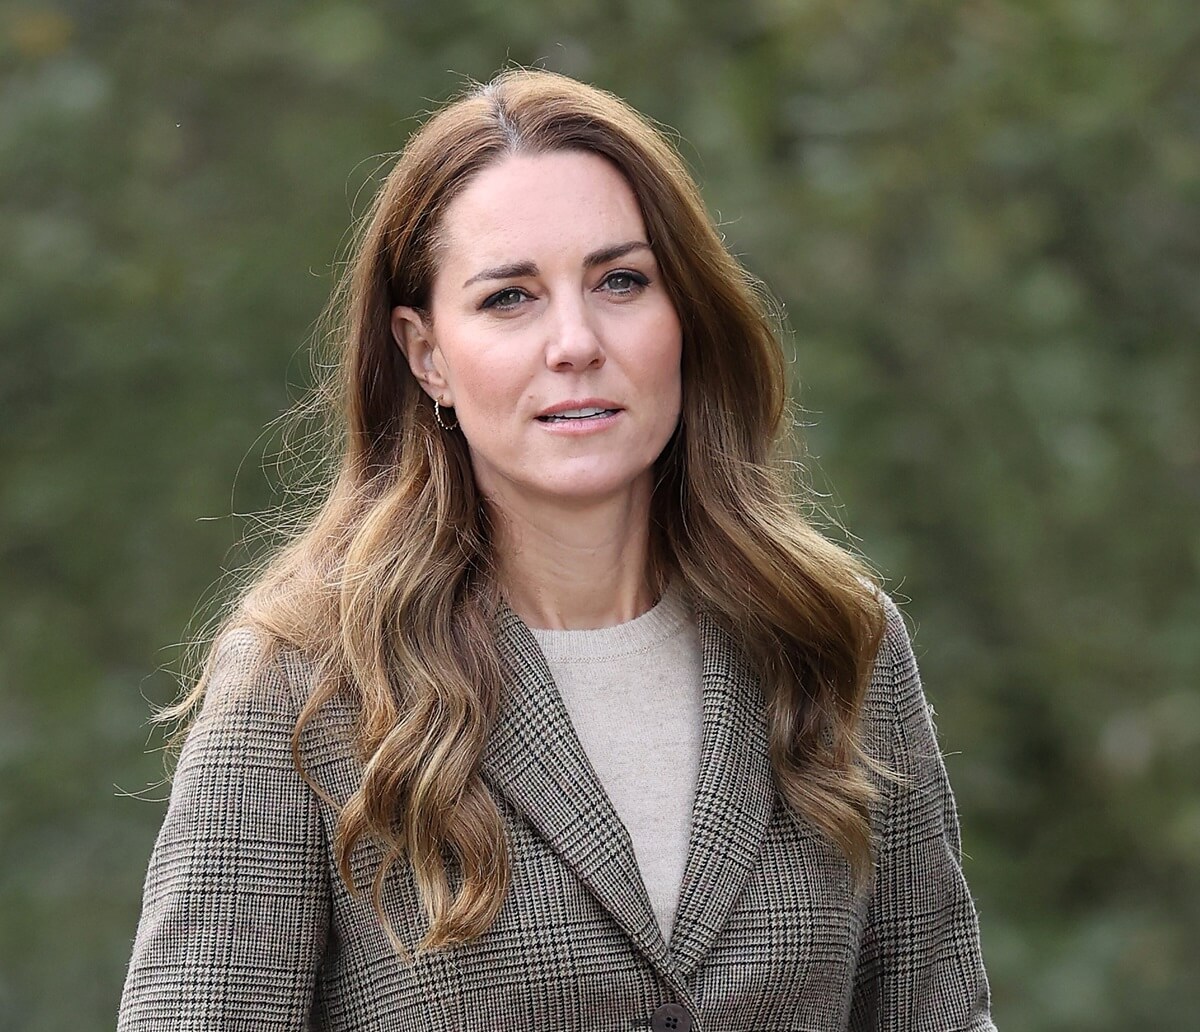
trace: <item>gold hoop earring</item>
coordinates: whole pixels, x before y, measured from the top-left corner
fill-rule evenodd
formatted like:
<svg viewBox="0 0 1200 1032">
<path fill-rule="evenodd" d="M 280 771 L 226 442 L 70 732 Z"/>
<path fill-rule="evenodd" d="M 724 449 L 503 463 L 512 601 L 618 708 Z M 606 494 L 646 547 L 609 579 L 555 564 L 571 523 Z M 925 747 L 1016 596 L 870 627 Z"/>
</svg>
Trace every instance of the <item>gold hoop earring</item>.
<svg viewBox="0 0 1200 1032">
<path fill-rule="evenodd" d="M 434 399 L 434 405 L 435 419 L 438 425 L 445 431 L 451 431 L 458 428 L 458 424 L 457 418 L 452 426 L 448 425 L 443 421 L 438 400 Z"/>
</svg>

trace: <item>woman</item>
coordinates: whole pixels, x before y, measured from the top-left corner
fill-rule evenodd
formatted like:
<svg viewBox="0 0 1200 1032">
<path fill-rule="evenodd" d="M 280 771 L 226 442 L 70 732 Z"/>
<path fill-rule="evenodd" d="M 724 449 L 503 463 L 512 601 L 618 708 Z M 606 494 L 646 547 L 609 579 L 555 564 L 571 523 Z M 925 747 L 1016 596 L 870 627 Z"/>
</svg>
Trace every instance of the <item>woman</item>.
<svg viewBox="0 0 1200 1032">
<path fill-rule="evenodd" d="M 180 756 L 167 817 L 153 854 L 121 1012 L 121 1029 L 374 1029 L 975 1030 L 992 1028 L 973 906 L 958 861 L 958 821 L 900 614 L 856 560 L 814 531 L 798 513 L 777 448 L 786 429 L 782 349 L 761 293 L 723 246 L 678 155 L 648 123 L 617 98 L 550 72 L 509 71 L 444 108 L 411 139 L 375 201 L 342 292 L 342 461 L 321 510 L 263 572 L 220 634 L 205 676 L 175 714 L 199 711 Z"/>
</svg>

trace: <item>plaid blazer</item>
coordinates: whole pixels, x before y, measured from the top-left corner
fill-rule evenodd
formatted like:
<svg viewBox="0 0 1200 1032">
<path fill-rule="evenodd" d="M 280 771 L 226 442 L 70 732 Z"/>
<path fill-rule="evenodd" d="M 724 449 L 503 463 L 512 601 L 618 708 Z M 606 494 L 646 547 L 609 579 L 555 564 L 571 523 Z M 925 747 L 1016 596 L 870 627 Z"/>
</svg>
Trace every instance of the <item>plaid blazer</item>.
<svg viewBox="0 0 1200 1032">
<path fill-rule="evenodd" d="M 872 821 L 879 838 L 878 868 L 869 894 L 852 896 L 847 865 L 833 846 L 785 809 L 773 783 L 760 685 L 730 638 L 704 611 L 696 613 L 703 652 L 703 746 L 686 869 L 669 948 L 656 923 L 629 839 L 584 753 L 534 637 L 512 610 L 504 611 L 496 633 L 509 674 L 499 717 L 487 747 L 482 773 L 501 810 L 511 845 L 512 887 L 492 929 L 468 945 L 426 955 L 410 966 L 394 954 L 365 894 L 352 898 L 337 876 L 331 845 L 336 814 L 297 776 L 290 754 L 290 735 L 312 675 L 294 652 L 269 665 L 250 632 L 232 634 L 220 648 L 208 697 L 181 754 L 165 820 L 150 859 L 143 904 L 119 1015 L 119 1030 L 371 1030 L 673 1030 L 677 1032 L 979 1032 L 993 1029 L 975 911 L 961 871 L 956 811 L 907 634 L 897 608 L 887 598 L 888 626 L 867 697 L 863 728 L 869 750 L 907 777 L 903 786 L 886 783 Z M 307 728 L 302 745 L 307 770 L 340 803 L 354 791 L 362 772 L 349 743 L 354 712 L 335 703 Z M 404 940 L 413 944 L 424 930 L 423 913 L 411 875 L 398 868 L 385 886 L 384 905 Z M 381 855 L 376 845 L 363 841 L 351 859 L 356 879 L 367 885 Z"/>
</svg>

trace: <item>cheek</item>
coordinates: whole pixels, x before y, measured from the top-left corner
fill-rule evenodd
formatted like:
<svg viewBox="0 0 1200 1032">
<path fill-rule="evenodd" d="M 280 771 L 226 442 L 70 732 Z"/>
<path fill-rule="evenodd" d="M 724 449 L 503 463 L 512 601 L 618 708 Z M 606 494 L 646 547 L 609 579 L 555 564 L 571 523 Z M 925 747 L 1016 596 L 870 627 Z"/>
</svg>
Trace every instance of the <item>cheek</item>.
<svg viewBox="0 0 1200 1032">
<path fill-rule="evenodd" d="M 682 344 L 682 330 L 673 309 L 660 316 L 647 339 L 654 341 L 656 345 L 643 351 L 644 371 L 647 381 L 653 381 L 662 392 L 673 391 L 676 397 L 680 391 Z"/>
<path fill-rule="evenodd" d="M 450 365 L 452 371 L 450 381 L 454 388 L 457 408 L 485 417 L 502 412 L 511 412 L 529 379 L 527 364 L 522 363 L 511 348 L 496 348 L 477 347 L 456 349 Z"/>
</svg>

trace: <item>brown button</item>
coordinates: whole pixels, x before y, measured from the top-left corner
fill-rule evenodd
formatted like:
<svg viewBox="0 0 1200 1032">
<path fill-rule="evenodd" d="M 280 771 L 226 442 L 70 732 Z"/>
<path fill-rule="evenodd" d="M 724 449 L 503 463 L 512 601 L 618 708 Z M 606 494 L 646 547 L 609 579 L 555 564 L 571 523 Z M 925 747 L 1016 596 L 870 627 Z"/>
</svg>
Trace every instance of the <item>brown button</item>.
<svg viewBox="0 0 1200 1032">
<path fill-rule="evenodd" d="M 692 1015 L 685 1007 L 676 1003 L 667 1003 L 657 1008 L 652 1015 L 651 1026 L 653 1032 L 690 1032 L 693 1021 Z"/>
</svg>

